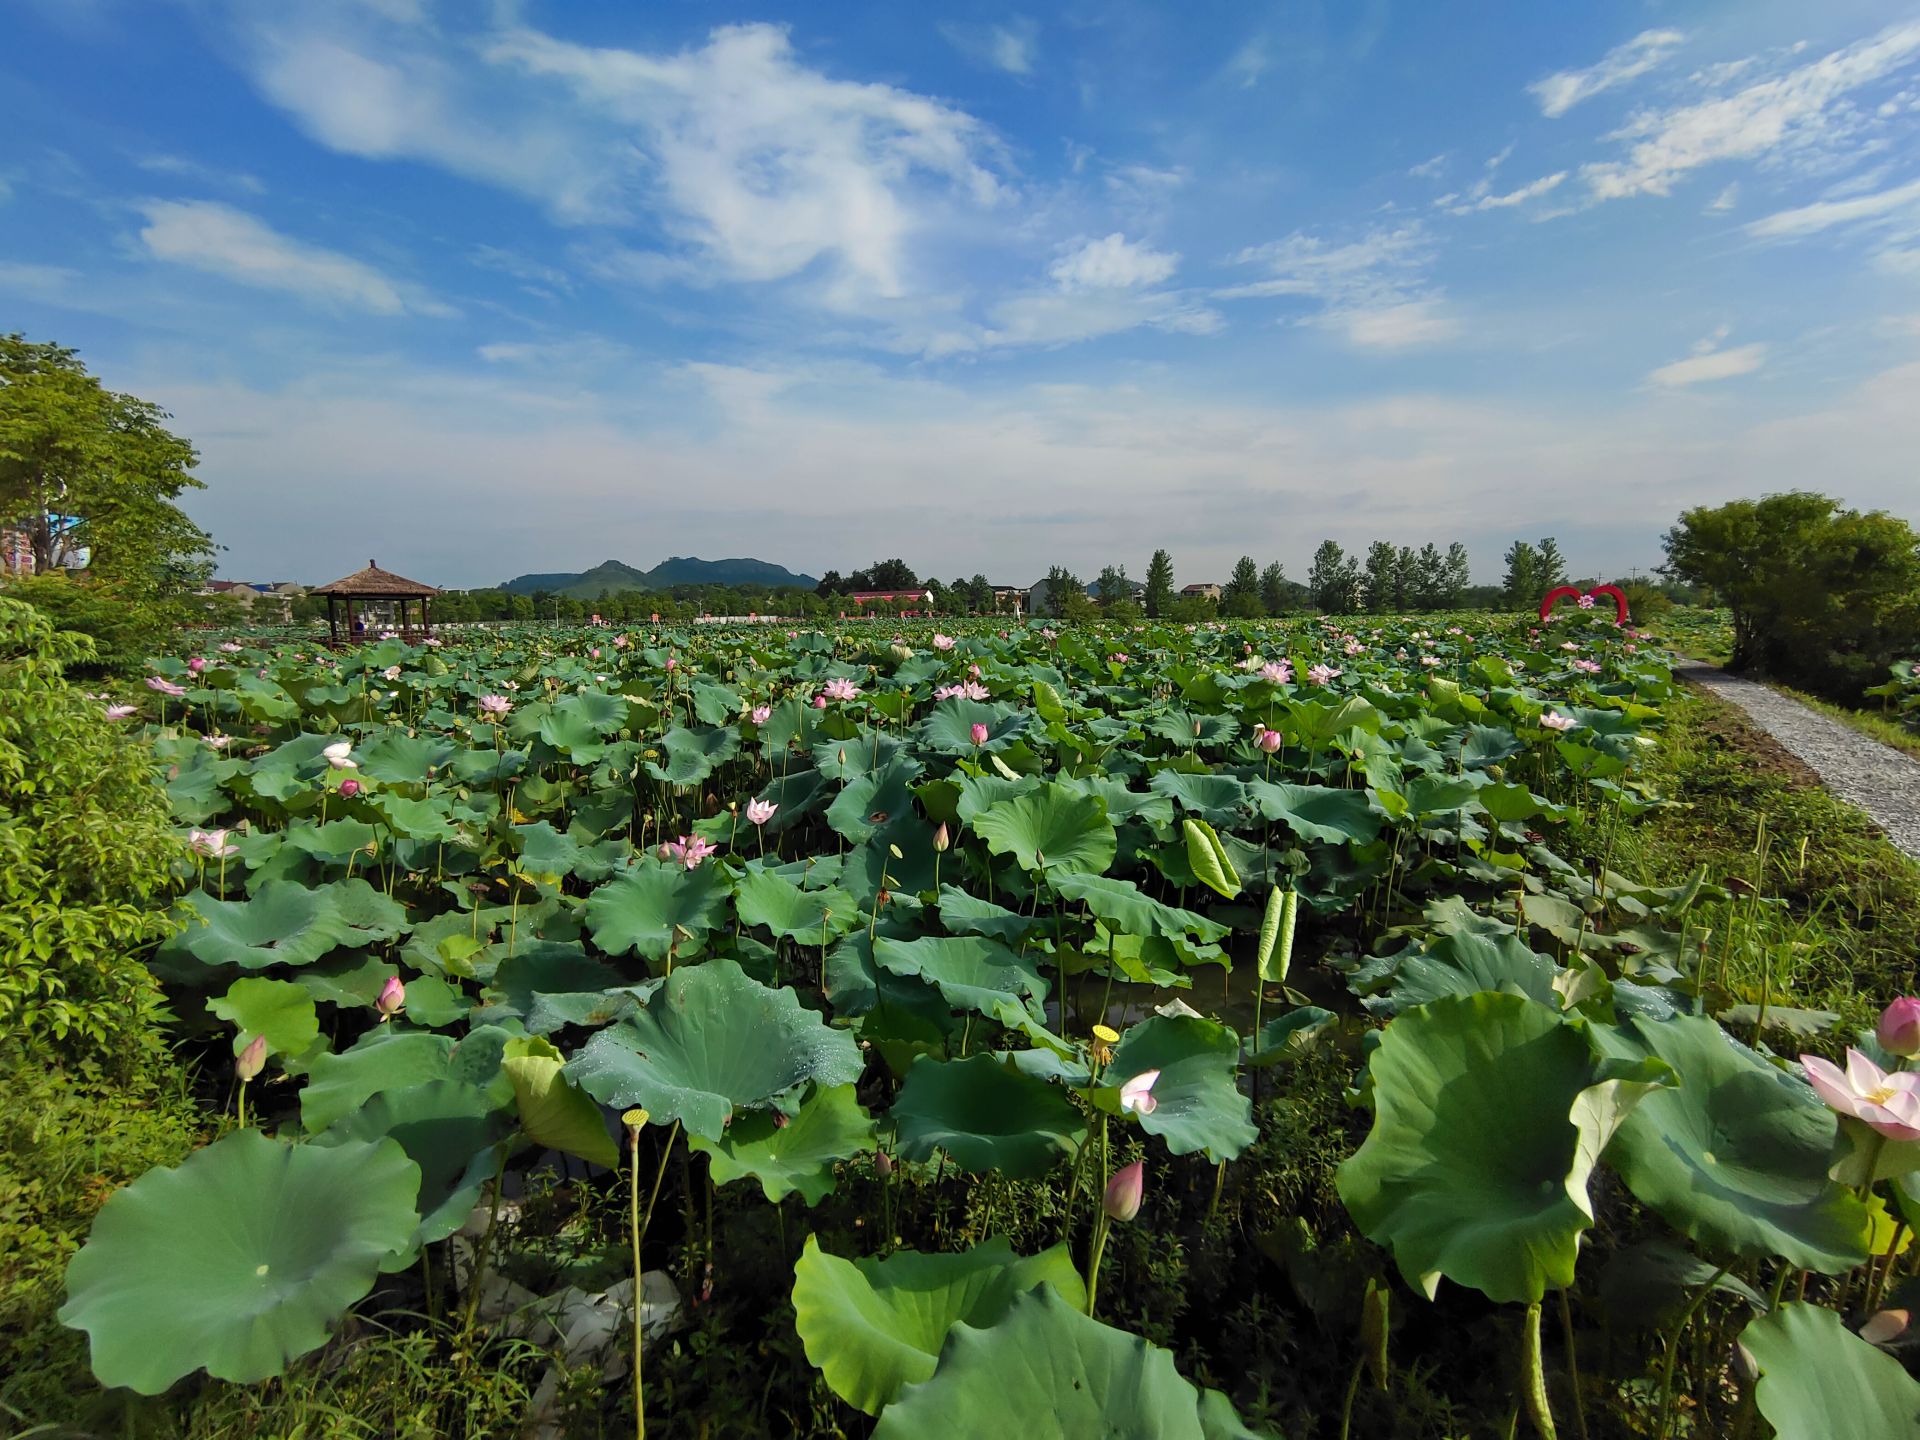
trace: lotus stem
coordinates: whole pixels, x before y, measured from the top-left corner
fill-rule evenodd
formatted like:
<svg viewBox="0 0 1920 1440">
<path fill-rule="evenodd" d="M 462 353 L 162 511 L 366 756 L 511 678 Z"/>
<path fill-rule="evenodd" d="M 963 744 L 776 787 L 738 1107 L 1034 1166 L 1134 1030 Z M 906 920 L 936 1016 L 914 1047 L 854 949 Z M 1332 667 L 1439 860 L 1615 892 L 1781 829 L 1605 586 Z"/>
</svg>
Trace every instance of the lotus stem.
<svg viewBox="0 0 1920 1440">
<path fill-rule="evenodd" d="M 1563 1287 L 1557 1292 L 1569 1378 L 1573 1396 L 1576 1430 L 1580 1440 L 1588 1440 L 1588 1430 L 1576 1351 L 1576 1345 L 1567 1288 Z"/>
<path fill-rule="evenodd" d="M 1522 1340 L 1523 1386 L 1522 1400 L 1532 1427 L 1541 1440 L 1557 1440 L 1557 1431 L 1551 1412 L 1545 1381 L 1541 1344 L 1541 1302 L 1535 1301 L 1528 1305 L 1523 1323 Z"/>
<path fill-rule="evenodd" d="M 638 1140 L 639 1130 L 630 1131 L 630 1161 L 629 1212 L 633 1270 L 634 1298 L 633 1372 L 634 1386 L 634 1404 L 637 1440 L 644 1440 L 645 1434 L 642 1370 L 643 1335 L 641 1310 L 644 1291 L 641 1246 L 641 1230 L 639 1210 L 639 1165 Z"/>
<path fill-rule="evenodd" d="M 1722 1264 L 1699 1289 L 1676 1325 L 1669 1341 L 1662 1368 L 1660 1395 L 1660 1423 L 1655 1440 L 1664 1440 L 1670 1434 L 1673 1420 L 1672 1405 L 1672 1381 L 1680 1343 L 1695 1314 L 1727 1271 L 1728 1265 Z"/>
<path fill-rule="evenodd" d="M 1111 1227 L 1111 1220 L 1102 1210 L 1097 1216 L 1095 1232 L 1088 1265 L 1086 1290 L 1087 1296 L 1085 1313 L 1091 1318 L 1095 1316 L 1097 1301 L 1099 1273 L 1108 1233 Z"/>
</svg>

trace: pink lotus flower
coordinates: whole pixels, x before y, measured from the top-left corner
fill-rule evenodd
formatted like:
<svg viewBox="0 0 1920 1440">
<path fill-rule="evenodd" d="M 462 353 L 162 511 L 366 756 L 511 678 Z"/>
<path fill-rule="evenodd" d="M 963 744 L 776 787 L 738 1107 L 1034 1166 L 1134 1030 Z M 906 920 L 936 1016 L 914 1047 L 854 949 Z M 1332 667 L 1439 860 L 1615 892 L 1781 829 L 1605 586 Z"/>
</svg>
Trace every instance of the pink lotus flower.
<svg viewBox="0 0 1920 1440">
<path fill-rule="evenodd" d="M 986 687 L 975 682 L 970 681 L 936 688 L 933 697 L 936 701 L 959 698 L 981 701 L 990 700 L 990 693 Z"/>
<path fill-rule="evenodd" d="M 1583 659 L 1575 659 L 1571 664 L 1571 668 L 1578 672 L 1589 674 L 1599 674 L 1603 667 L 1599 662 Z"/>
<path fill-rule="evenodd" d="M 677 658 L 673 656 L 669 656 L 666 661 L 664 667 L 667 672 L 674 672 L 678 667 Z"/>
<path fill-rule="evenodd" d="M 483 694 L 478 700 L 478 709 L 483 716 L 494 718 L 504 717 L 512 708 L 510 700 L 506 696 L 498 694 Z"/>
<path fill-rule="evenodd" d="M 974 722 L 970 727 L 970 734 L 972 742 L 976 747 L 983 745 L 988 741 L 990 732 L 984 723 Z"/>
<path fill-rule="evenodd" d="M 405 1001 L 405 987 L 397 975 L 388 977 L 375 1002 L 375 1007 L 379 1014 L 382 1022 L 389 1020 L 404 1009 Z"/>
<path fill-rule="evenodd" d="M 1108 659 L 1111 664 L 1123 665 L 1129 662 L 1130 656 L 1123 652 L 1116 652 L 1109 655 Z"/>
<path fill-rule="evenodd" d="M 339 792 L 342 797 L 350 799 L 358 795 L 363 787 L 357 779 L 349 778 L 342 781 L 339 787 Z"/>
<path fill-rule="evenodd" d="M 1280 732 L 1261 726 L 1256 728 L 1253 739 L 1256 746 L 1268 755 L 1276 753 L 1284 744 L 1284 736 Z"/>
<path fill-rule="evenodd" d="M 262 1072 L 267 1054 L 267 1043 L 264 1035 L 256 1035 L 241 1052 L 235 1061 L 235 1075 L 241 1082 L 250 1082 Z"/>
<path fill-rule="evenodd" d="M 217 751 L 224 751 L 229 747 L 233 737 L 225 735 L 207 735 L 202 739 L 208 747 Z"/>
<path fill-rule="evenodd" d="M 176 698 L 183 697 L 186 693 L 185 689 L 166 680 L 159 676 L 149 676 L 145 682 L 148 688 L 164 695 Z"/>
<path fill-rule="evenodd" d="M 229 842 L 229 831 L 225 828 L 210 830 L 191 829 L 188 839 L 189 848 L 196 854 L 206 858 L 228 858 L 238 853 L 237 846 Z"/>
<path fill-rule="evenodd" d="M 765 726 L 769 721 L 772 714 L 772 707 L 765 705 L 752 708 L 749 719 L 757 726 Z"/>
<path fill-rule="evenodd" d="M 615 649 L 626 649 L 630 644 L 630 640 L 626 635 L 622 634 L 616 636 L 613 642 Z"/>
<path fill-rule="evenodd" d="M 755 798 L 747 803 L 746 812 L 747 819 L 756 827 L 765 825 L 779 808 L 778 802 L 770 802 Z"/>
<path fill-rule="evenodd" d="M 196 656 L 189 659 L 188 664 L 189 671 L 196 675 L 203 673 L 207 665 L 205 658 Z"/>
<path fill-rule="evenodd" d="M 824 710 L 827 706 L 827 698 L 823 693 L 815 696 L 811 706 L 817 710 Z"/>
<path fill-rule="evenodd" d="M 1590 610 L 1594 608 L 1596 603 L 1594 595 L 1589 594 L 1582 594 L 1577 601 L 1577 607 L 1582 610 Z"/>
<path fill-rule="evenodd" d="M 937 632 L 933 637 L 932 642 L 934 649 L 942 651 L 948 651 L 953 649 L 956 643 L 954 638 Z"/>
<path fill-rule="evenodd" d="M 1324 686 L 1341 674 L 1341 670 L 1329 666 L 1323 663 L 1316 663 L 1308 669 L 1307 676 L 1311 683 Z"/>
<path fill-rule="evenodd" d="M 1132 1221 L 1138 1214 L 1144 1198 L 1144 1163 L 1136 1161 L 1114 1173 L 1106 1187 L 1102 1199 L 1103 1210 L 1110 1219 L 1124 1223 Z"/>
<path fill-rule="evenodd" d="M 1920 1055 L 1920 998 L 1900 997 L 1887 1006 L 1876 1027 L 1876 1037 L 1881 1045 L 1892 1054 L 1909 1059 Z"/>
<path fill-rule="evenodd" d="M 1423 654 L 1420 658 L 1420 662 L 1422 666 L 1430 668 L 1438 667 L 1442 662 L 1439 657 L 1434 656 L 1430 654 Z"/>
<path fill-rule="evenodd" d="M 224 653 L 239 653 L 245 648 L 236 642 L 228 641 L 220 645 L 219 650 Z"/>
<path fill-rule="evenodd" d="M 1120 1089 L 1119 1102 L 1122 1110 L 1142 1116 L 1151 1115 L 1157 1108 L 1157 1101 L 1150 1092 L 1162 1073 L 1157 1069 L 1142 1072 L 1123 1083 Z"/>
<path fill-rule="evenodd" d="M 857 699 L 861 693 L 860 689 L 850 678 L 836 677 L 827 682 L 821 692 L 825 698 L 841 701 L 851 701 Z"/>
<path fill-rule="evenodd" d="M 718 848 L 698 835 L 684 835 L 659 847 L 658 856 L 662 861 L 681 864 L 689 871 L 696 868 Z"/>
<path fill-rule="evenodd" d="M 1350 638 L 1343 648 L 1343 653 L 1349 657 L 1354 657 L 1363 653 L 1364 648 L 1358 640 Z"/>
<path fill-rule="evenodd" d="M 397 663 L 386 668 L 382 673 L 384 679 L 391 681 L 395 681 L 399 679 L 402 673 L 401 668 Z"/>
<path fill-rule="evenodd" d="M 1565 732 L 1575 728 L 1577 722 L 1570 717 L 1549 710 L 1542 712 L 1538 719 L 1538 724 L 1543 728 L 1558 732 Z"/>
<path fill-rule="evenodd" d="M 1819 1056 L 1800 1056 L 1809 1083 L 1825 1103 L 1839 1113 L 1860 1119 L 1884 1136 L 1898 1140 L 1920 1140 L 1920 1073 L 1884 1071 L 1860 1051 L 1849 1047 L 1845 1071 Z"/>
<path fill-rule="evenodd" d="M 950 833 L 946 823 L 942 822 L 936 830 L 933 841 L 933 848 L 938 853 L 945 853 L 950 847 Z"/>
<path fill-rule="evenodd" d="M 1288 660 L 1282 659 L 1277 661 L 1269 661 L 1260 667 L 1261 678 L 1273 683 L 1291 683 L 1294 677 L 1291 665 Z"/>
<path fill-rule="evenodd" d="M 126 719 L 136 713 L 137 707 L 129 704 L 113 704 L 105 707 L 105 717 L 110 720 L 115 721 Z"/>
</svg>

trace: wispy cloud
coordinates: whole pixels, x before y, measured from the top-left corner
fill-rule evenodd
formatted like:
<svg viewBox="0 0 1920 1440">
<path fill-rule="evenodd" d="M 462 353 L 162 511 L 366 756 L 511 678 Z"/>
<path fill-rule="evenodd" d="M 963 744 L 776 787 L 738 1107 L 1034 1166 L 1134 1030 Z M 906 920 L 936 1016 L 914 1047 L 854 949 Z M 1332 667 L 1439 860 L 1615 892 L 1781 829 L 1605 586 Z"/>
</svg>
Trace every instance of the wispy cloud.
<svg viewBox="0 0 1920 1440">
<path fill-rule="evenodd" d="M 1397 227 L 1373 229 L 1357 240 L 1336 246 L 1301 231 L 1279 241 L 1245 249 L 1233 257 L 1234 263 L 1259 266 L 1268 271 L 1267 278 L 1215 290 L 1215 298 L 1233 300 L 1294 297 L 1315 302 L 1322 308 L 1308 320 L 1344 335 L 1353 344 L 1364 348 L 1393 349 L 1435 343 L 1458 334 L 1461 327 L 1442 296 L 1427 278 L 1435 250 L 1426 227 L 1415 222 Z"/>
<path fill-rule="evenodd" d="M 1568 171 L 1559 171 L 1539 178 L 1508 192 L 1495 194 L 1484 184 L 1479 186 L 1464 200 L 1451 196 L 1442 197 L 1435 202 L 1450 213 L 1458 215 L 1491 210 L 1517 207 L 1555 190 L 1568 178 Z"/>
<path fill-rule="evenodd" d="M 193 268 L 240 284 L 290 294 L 312 304 L 382 315 L 421 314 L 447 317 L 454 311 L 424 295 L 414 294 L 372 266 L 341 253 L 296 241 L 250 214 L 213 201 L 178 202 L 154 200 L 138 206 L 148 221 L 139 234 L 148 252 L 156 259 Z"/>
<path fill-rule="evenodd" d="M 1122 234 L 1117 232 L 1100 239 L 1087 241 L 1074 247 L 1053 264 L 1049 272 L 1063 290 L 1075 290 L 1156 285 L 1170 278 L 1177 268 L 1180 257 L 1176 254 L 1157 251 L 1143 243 L 1130 241 Z"/>
<path fill-rule="evenodd" d="M 1853 93 L 1912 64 L 1920 55 L 1920 22 L 1909 22 L 1732 93 L 1669 109 L 1644 111 L 1610 138 L 1630 142 L 1626 159 L 1585 165 L 1580 172 L 1593 200 L 1601 201 L 1643 194 L 1668 195 L 1675 184 L 1694 170 L 1717 163 L 1770 156 L 1787 149 L 1834 143 L 1863 122 L 1846 102 Z"/>
<path fill-rule="evenodd" d="M 986 25 L 967 25 L 954 22 L 942 22 L 939 27 L 941 35 L 959 51 L 979 63 L 1023 79 L 1029 78 L 1034 74 L 1039 52 L 1039 25 L 1028 17 L 1017 17 L 1006 22 Z"/>
<path fill-rule="evenodd" d="M 1527 86 L 1546 116 L 1556 119 L 1584 101 L 1633 80 L 1660 65 L 1687 37 L 1676 29 L 1647 30 L 1609 52 L 1596 64 L 1587 68 L 1557 72 Z"/>
<path fill-rule="evenodd" d="M 1712 335 L 1697 343 L 1688 357 L 1656 368 L 1647 377 L 1649 384 L 1664 388 L 1682 388 L 1697 384 L 1733 378 L 1757 372 L 1767 360 L 1768 347 L 1761 342 L 1725 349 L 1719 348 L 1729 333 L 1728 327 L 1722 327 Z"/>
<path fill-rule="evenodd" d="M 1823 201 L 1775 213 L 1749 223 L 1746 232 L 1758 238 L 1798 238 L 1841 226 L 1882 220 L 1920 210 L 1920 180 L 1873 193 L 1846 199 Z"/>
<path fill-rule="evenodd" d="M 1263 36 L 1255 36 L 1241 45 L 1228 60 L 1223 72 L 1226 79 L 1244 89 L 1256 86 L 1270 65 L 1267 38 Z"/>
<path fill-rule="evenodd" d="M 136 163 L 150 173 L 170 176 L 255 195 L 265 194 L 266 186 L 259 178 L 249 173 L 227 170 L 185 157 L 171 154 L 151 154 L 138 159 Z"/>
<path fill-rule="evenodd" d="M 1443 172 L 1449 159 L 1449 152 L 1443 152 L 1433 156 L 1426 160 L 1409 168 L 1406 173 L 1409 177 L 1431 179 L 1436 178 Z"/>
</svg>

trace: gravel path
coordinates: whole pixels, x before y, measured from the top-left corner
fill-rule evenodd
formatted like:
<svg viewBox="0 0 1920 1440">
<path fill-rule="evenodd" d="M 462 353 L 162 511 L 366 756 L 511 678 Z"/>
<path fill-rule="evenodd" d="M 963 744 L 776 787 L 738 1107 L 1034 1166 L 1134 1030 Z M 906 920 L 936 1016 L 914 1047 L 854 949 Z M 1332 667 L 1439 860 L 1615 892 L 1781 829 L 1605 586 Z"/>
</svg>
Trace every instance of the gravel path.
<svg viewBox="0 0 1920 1440">
<path fill-rule="evenodd" d="M 1736 677 L 1710 666 L 1692 665 L 1680 667 L 1675 674 L 1721 697 L 1745 712 L 1751 721 L 1818 774 L 1828 789 L 1866 813 L 1901 851 L 1920 861 L 1920 761 L 1870 738 L 1761 684 Z"/>
</svg>

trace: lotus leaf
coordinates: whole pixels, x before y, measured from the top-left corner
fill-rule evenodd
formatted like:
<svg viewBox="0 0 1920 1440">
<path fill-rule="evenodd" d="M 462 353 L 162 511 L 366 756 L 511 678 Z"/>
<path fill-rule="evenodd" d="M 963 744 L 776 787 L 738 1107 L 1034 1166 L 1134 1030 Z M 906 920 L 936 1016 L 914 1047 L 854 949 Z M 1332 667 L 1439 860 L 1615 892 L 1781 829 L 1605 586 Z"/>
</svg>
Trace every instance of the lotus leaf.
<svg viewBox="0 0 1920 1440">
<path fill-rule="evenodd" d="M 670 951 L 693 947 L 719 921 L 727 896 L 725 874 L 718 865 L 706 865 L 690 870 L 676 864 L 646 863 L 597 888 L 585 903 L 586 924 L 597 946 L 612 955 L 636 952 L 653 962 L 666 959 Z M 694 937 L 690 943 L 682 931 Z"/>
<path fill-rule="evenodd" d="M 772 1112 L 758 1112 L 736 1118 L 717 1142 L 692 1134 L 688 1142 L 694 1150 L 707 1153 L 714 1183 L 723 1184 L 749 1177 L 757 1179 L 767 1200 L 777 1203 L 796 1191 L 809 1206 L 817 1205 L 834 1187 L 834 1165 L 874 1147 L 875 1121 L 858 1103 L 852 1084 L 815 1088 L 783 1126 Z"/>
<path fill-rule="evenodd" d="M 1754 1397 L 1761 1415 L 1772 1425 L 1777 1440 L 1912 1440 L 1920 1435 L 1920 1386 L 1897 1360 L 1849 1331 L 1835 1312 L 1809 1303 L 1792 1303 L 1750 1321 L 1739 1338 L 1760 1373 Z"/>
<path fill-rule="evenodd" d="M 1235 1158 L 1258 1137 L 1248 1097 L 1239 1090 L 1236 1079 L 1240 1050 L 1240 1037 L 1228 1027 L 1203 1018 L 1192 1016 L 1157 1016 L 1129 1028 L 1115 1050 L 1104 1080 L 1115 1086 L 1149 1070 L 1161 1072 L 1151 1090 L 1156 1106 L 1138 1119 L 1142 1129 L 1163 1139 L 1174 1156 L 1204 1149 L 1214 1162 Z"/>
<path fill-rule="evenodd" d="M 1103 873 L 1114 860 L 1117 846 L 1116 832 L 1102 800 L 1074 793 L 1056 783 L 994 803 L 978 813 L 970 824 L 995 854 L 1011 854 L 1024 869 L 1072 873 Z"/>
<path fill-rule="evenodd" d="M 1033 1179 L 1046 1172 L 1061 1156 L 1070 1154 L 1085 1135 L 1084 1119 L 1058 1087 L 1025 1074 L 990 1054 L 981 1054 L 949 1063 L 921 1057 L 910 1068 L 890 1113 L 898 1128 L 901 1152 L 909 1159 L 926 1160 L 937 1147 L 946 1150 L 960 1168 L 973 1174 L 997 1170 L 1015 1179 Z"/>
</svg>

